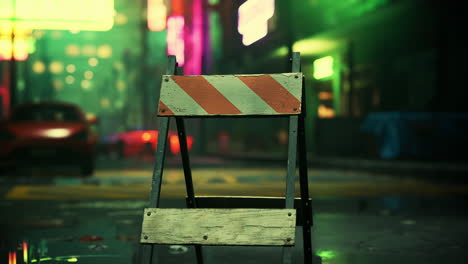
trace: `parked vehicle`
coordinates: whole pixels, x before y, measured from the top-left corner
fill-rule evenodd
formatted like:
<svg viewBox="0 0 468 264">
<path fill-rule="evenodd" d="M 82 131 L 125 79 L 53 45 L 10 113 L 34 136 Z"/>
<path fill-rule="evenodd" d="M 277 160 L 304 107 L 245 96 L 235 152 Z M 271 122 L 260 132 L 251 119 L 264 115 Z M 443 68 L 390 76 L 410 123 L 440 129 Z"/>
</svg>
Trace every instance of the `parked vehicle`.
<svg viewBox="0 0 468 264">
<path fill-rule="evenodd" d="M 159 134 L 157 130 L 132 130 L 128 131 L 112 134 L 105 139 L 106 152 L 119 158 L 123 158 L 128 157 L 142 155 L 152 155 L 155 153 Z M 169 131 L 168 136 L 168 149 L 172 155 L 180 152 L 180 147 L 178 135 L 175 131 Z M 192 136 L 187 136 L 187 142 L 188 150 L 191 151 L 194 140 Z"/>
<path fill-rule="evenodd" d="M 78 106 L 74 104 L 62 102 L 39 102 L 21 104 L 14 108 L 10 118 L 0 123 L 0 165 L 13 167 L 26 166 L 33 164 L 68 165 L 80 166 L 82 176 L 89 176 L 93 174 L 95 167 L 95 156 L 97 140 L 97 136 L 91 126 L 97 123 L 96 117 L 87 119 L 82 109 Z"/>
</svg>

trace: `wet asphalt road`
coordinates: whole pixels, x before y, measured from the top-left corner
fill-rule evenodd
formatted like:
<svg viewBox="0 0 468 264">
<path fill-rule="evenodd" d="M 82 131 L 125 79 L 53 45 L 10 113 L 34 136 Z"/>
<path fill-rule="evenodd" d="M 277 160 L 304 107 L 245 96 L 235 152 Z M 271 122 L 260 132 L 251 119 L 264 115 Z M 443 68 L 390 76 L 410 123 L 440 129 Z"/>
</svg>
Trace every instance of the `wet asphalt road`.
<svg viewBox="0 0 468 264">
<path fill-rule="evenodd" d="M 28 169 L 15 176 L 5 175 L 1 176 L 0 225 L 0 263 L 8 263 L 8 255 L 16 252 L 17 263 L 24 263 L 23 241 L 27 243 L 27 263 L 133 263 L 137 246 L 143 208 L 147 205 L 152 162 L 130 160 L 122 162 L 100 160 L 98 170 L 91 178 L 81 179 L 72 169 Z M 309 171 L 314 210 L 313 245 L 316 254 L 321 256 L 324 263 L 465 263 L 468 256 L 463 245 L 468 234 L 466 227 L 467 218 L 466 199 L 468 192 L 466 186 L 458 184 L 437 183 L 385 175 L 345 170 L 313 170 Z M 216 160 L 204 160 L 205 166 L 194 166 L 195 190 L 202 194 L 261 195 L 281 196 L 284 189 L 283 183 L 284 171 L 280 168 L 269 168 L 251 166 L 229 167 Z M 281 263 L 281 249 L 268 247 L 205 247 L 204 251 L 206 263 Z M 176 165 L 166 170 L 161 203 L 161 207 L 184 208 L 183 176 Z M 193 247 L 166 245 L 158 247 L 158 259 L 163 263 L 195 263 Z M 301 263 L 301 230 L 297 230 L 294 252 L 294 263 Z"/>
</svg>

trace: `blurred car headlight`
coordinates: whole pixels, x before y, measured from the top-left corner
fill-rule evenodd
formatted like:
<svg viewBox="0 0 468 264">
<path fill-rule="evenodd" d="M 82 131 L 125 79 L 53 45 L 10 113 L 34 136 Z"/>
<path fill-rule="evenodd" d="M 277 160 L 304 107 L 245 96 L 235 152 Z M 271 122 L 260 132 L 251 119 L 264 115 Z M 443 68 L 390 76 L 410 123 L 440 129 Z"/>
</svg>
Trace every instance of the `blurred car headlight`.
<svg viewBox="0 0 468 264">
<path fill-rule="evenodd" d="M 73 139 L 84 140 L 88 140 L 90 136 L 90 133 L 87 132 L 89 131 L 83 130 L 77 133 L 72 136 Z"/>
<path fill-rule="evenodd" d="M 16 138 L 14 134 L 8 131 L 2 130 L 0 130 L 0 141 L 4 141 L 11 140 Z"/>
</svg>

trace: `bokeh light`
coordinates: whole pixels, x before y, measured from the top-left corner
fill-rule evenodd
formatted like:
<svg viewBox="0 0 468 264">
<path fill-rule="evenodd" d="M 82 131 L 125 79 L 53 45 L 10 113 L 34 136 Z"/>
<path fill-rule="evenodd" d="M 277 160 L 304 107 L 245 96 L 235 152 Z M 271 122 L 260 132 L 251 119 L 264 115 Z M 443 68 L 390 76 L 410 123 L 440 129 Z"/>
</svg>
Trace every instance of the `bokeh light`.
<svg viewBox="0 0 468 264">
<path fill-rule="evenodd" d="M 88 61 L 88 64 L 93 67 L 97 66 L 98 62 L 98 61 L 94 56 L 92 59 L 91 57 Z"/>
<path fill-rule="evenodd" d="M 63 72 L 64 67 L 63 63 L 56 61 L 52 61 L 54 62 L 51 62 L 49 66 L 49 70 L 51 73 L 58 74 L 62 72 Z"/>
<path fill-rule="evenodd" d="M 112 55 L 112 47 L 109 45 L 101 45 L 97 50 L 97 56 L 101 58 L 110 58 Z"/>
<path fill-rule="evenodd" d="M 66 71 L 69 73 L 74 73 L 76 70 L 76 66 L 74 64 L 70 64 L 66 66 Z"/>
<path fill-rule="evenodd" d="M 101 107 L 104 108 L 109 108 L 110 106 L 110 101 L 107 97 L 103 97 L 100 102 Z"/>
<path fill-rule="evenodd" d="M 66 46 L 66 50 L 65 51 L 67 55 L 72 56 L 79 56 L 80 54 L 80 50 L 79 46 L 74 44 L 69 44 L 71 45 Z"/>
<path fill-rule="evenodd" d="M 53 86 L 54 90 L 59 91 L 63 89 L 63 82 L 60 80 L 55 79 L 53 82 Z"/>
<path fill-rule="evenodd" d="M 41 61 L 36 61 L 34 62 L 32 67 L 34 72 L 39 74 L 44 73 L 46 68 L 45 64 Z"/>
<path fill-rule="evenodd" d="M 86 71 L 84 74 L 84 78 L 87 79 L 92 79 L 94 75 L 95 74 L 91 71 Z"/>
<path fill-rule="evenodd" d="M 118 80 L 116 83 L 116 87 L 118 91 L 122 92 L 126 90 L 126 82 L 123 80 Z"/>
<path fill-rule="evenodd" d="M 91 87 L 91 82 L 88 80 L 82 80 L 81 83 L 81 87 L 85 90 L 89 90 Z"/>
<path fill-rule="evenodd" d="M 73 76 L 69 75 L 65 78 L 65 82 L 68 84 L 73 84 L 75 80 L 75 78 Z"/>
</svg>

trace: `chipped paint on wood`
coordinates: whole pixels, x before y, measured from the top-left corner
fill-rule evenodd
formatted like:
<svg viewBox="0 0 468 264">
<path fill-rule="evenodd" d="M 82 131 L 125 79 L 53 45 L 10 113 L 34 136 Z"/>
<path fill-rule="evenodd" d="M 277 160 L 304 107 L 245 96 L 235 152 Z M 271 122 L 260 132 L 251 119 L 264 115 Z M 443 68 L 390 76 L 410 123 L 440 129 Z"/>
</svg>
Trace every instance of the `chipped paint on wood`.
<svg viewBox="0 0 468 264">
<path fill-rule="evenodd" d="M 141 243 L 170 244 L 192 244 L 215 245 L 252 245 L 275 246 L 294 246 L 295 235 L 296 209 L 176 209 L 146 208 L 144 214 L 141 238 Z"/>
<path fill-rule="evenodd" d="M 297 115 L 301 113 L 302 90 L 303 73 L 281 73 L 279 74 L 228 75 L 184 76 L 164 75 L 161 88 L 158 116 L 224 116 L 267 115 Z"/>
</svg>

